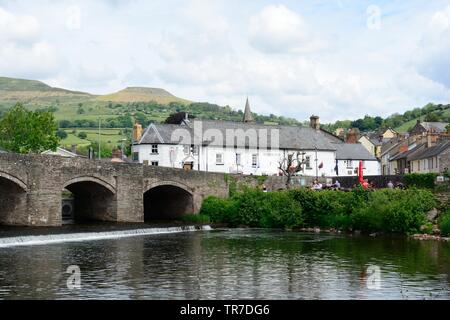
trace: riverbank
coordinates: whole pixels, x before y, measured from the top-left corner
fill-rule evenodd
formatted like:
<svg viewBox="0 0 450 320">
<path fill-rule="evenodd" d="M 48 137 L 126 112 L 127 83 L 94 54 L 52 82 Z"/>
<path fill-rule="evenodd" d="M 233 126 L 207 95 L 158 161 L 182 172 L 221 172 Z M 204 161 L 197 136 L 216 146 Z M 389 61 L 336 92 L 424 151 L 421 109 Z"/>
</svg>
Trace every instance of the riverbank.
<svg viewBox="0 0 450 320">
<path fill-rule="evenodd" d="M 431 191 L 419 189 L 399 190 L 377 190 L 369 191 L 358 188 L 350 192 L 342 192 L 329 190 L 315 191 L 304 189 L 298 189 L 265 193 L 257 189 L 247 188 L 233 194 L 227 199 L 212 197 L 205 199 L 200 214 L 210 217 L 211 223 L 225 223 L 232 227 L 241 226 L 264 228 L 282 228 L 286 229 L 313 228 L 340 230 L 344 232 L 357 230 L 365 234 L 386 233 L 409 235 L 423 233 L 432 234 L 435 230 L 435 221 L 430 221 L 429 214 L 439 204 Z"/>
</svg>

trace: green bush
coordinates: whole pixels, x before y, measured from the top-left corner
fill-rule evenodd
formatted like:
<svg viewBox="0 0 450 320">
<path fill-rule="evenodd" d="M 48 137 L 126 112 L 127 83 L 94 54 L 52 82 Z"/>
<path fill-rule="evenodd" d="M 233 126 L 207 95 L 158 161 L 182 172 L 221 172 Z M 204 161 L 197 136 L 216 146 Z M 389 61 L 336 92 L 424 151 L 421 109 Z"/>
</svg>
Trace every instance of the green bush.
<svg viewBox="0 0 450 320">
<path fill-rule="evenodd" d="M 368 199 L 358 208 L 354 208 L 352 215 L 353 228 L 364 231 L 381 231 L 406 234 L 420 232 L 420 228 L 426 223 L 426 213 L 436 206 L 436 201 L 433 195 L 430 191 L 416 189 L 404 190 L 393 190 L 385 189 L 368 193 Z"/>
<path fill-rule="evenodd" d="M 276 228 L 289 228 L 303 225 L 302 224 L 301 208 L 295 200 L 285 191 L 281 192 L 265 193 L 260 190 L 247 188 L 243 191 L 235 194 L 228 199 L 221 199 L 214 197 L 207 198 L 202 205 L 201 214 L 210 216 L 212 222 L 222 222 L 227 223 L 233 226 L 245 225 L 251 227 Z"/>
<path fill-rule="evenodd" d="M 201 208 L 200 215 L 208 216 L 212 222 L 225 222 L 233 217 L 235 212 L 234 203 L 231 199 L 224 199 L 211 196 L 204 200 Z"/>
<path fill-rule="evenodd" d="M 439 226 L 440 227 L 441 235 L 446 237 L 450 236 L 450 209 L 441 219 Z"/>
<path fill-rule="evenodd" d="M 210 197 L 205 200 L 200 214 L 209 216 L 213 222 L 224 222 L 234 226 L 245 225 L 251 227 L 278 228 L 289 228 L 299 226 L 334 228 L 345 230 L 352 229 L 368 232 L 382 231 L 392 233 L 406 234 L 419 232 L 426 223 L 426 213 L 436 206 L 436 200 L 431 191 L 419 189 L 399 190 L 384 189 L 384 190 L 369 191 L 358 188 L 351 192 L 344 192 L 325 190 L 319 192 L 303 189 L 265 193 L 258 189 L 247 188 L 242 191 L 236 193 L 228 199 L 222 199 Z"/>
<path fill-rule="evenodd" d="M 411 187 L 424 188 L 433 189 L 435 185 L 435 181 L 437 176 L 437 174 L 433 173 L 429 173 L 421 174 L 417 173 L 413 173 L 411 174 L 406 174 L 404 177 L 406 184 Z"/>
<path fill-rule="evenodd" d="M 182 220 L 186 222 L 199 223 L 210 223 L 210 217 L 206 215 L 197 214 L 199 215 L 194 214 L 191 214 L 183 216 Z"/>
</svg>

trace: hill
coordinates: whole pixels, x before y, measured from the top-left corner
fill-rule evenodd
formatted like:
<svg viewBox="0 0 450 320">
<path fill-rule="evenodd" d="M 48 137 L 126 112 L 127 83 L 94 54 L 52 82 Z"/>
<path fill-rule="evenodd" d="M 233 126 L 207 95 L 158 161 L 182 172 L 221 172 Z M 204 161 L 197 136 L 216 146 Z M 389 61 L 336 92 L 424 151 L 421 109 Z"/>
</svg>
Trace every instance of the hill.
<svg viewBox="0 0 450 320">
<path fill-rule="evenodd" d="M 162 104 L 168 104 L 174 102 L 185 104 L 191 103 L 190 101 L 176 97 L 167 91 L 163 89 L 157 88 L 135 87 L 129 87 L 125 89 L 112 94 L 97 97 L 97 100 L 107 102 L 124 103 L 147 102 L 156 102 Z"/>
<path fill-rule="evenodd" d="M 54 113 L 62 128 L 94 128 L 98 126 L 100 119 L 103 127 L 112 128 L 130 128 L 136 120 L 145 126 L 152 122 L 162 122 L 173 113 L 187 111 L 191 116 L 201 119 L 241 121 L 243 116 L 242 111 L 226 106 L 225 107 L 205 102 L 199 103 L 180 98 L 161 88 L 129 87 L 121 91 L 103 96 L 51 87 L 44 83 L 39 81 L 8 78 L 2 77 L 0 81 L 0 114 L 17 103 L 21 103 L 31 110 L 48 110 Z M 254 118 L 259 122 L 270 124 L 300 124 L 294 119 L 279 117 L 273 115 L 267 116 L 254 114 Z"/>
<path fill-rule="evenodd" d="M 33 80 L 17 79 L 4 77 L 0 77 L 0 104 L 14 104 L 19 101 L 25 104 L 47 104 L 51 101 L 61 100 L 62 99 L 66 101 L 85 100 L 93 99 L 95 96 L 87 93 L 52 87 L 42 82 Z"/>
<path fill-rule="evenodd" d="M 402 114 L 395 113 L 385 118 L 379 116 L 373 117 L 367 115 L 363 118 L 355 120 L 345 120 L 337 121 L 332 124 L 328 124 L 324 125 L 325 128 L 333 132 L 338 128 L 342 128 L 346 129 L 351 128 L 357 128 L 361 132 L 372 132 L 380 130 L 380 129 L 389 127 L 395 129 L 397 132 L 404 133 L 410 129 L 416 124 L 418 120 L 422 121 L 435 122 L 439 121 L 444 122 L 450 122 L 450 105 L 434 104 L 431 103 L 421 108 L 415 108 Z"/>
</svg>

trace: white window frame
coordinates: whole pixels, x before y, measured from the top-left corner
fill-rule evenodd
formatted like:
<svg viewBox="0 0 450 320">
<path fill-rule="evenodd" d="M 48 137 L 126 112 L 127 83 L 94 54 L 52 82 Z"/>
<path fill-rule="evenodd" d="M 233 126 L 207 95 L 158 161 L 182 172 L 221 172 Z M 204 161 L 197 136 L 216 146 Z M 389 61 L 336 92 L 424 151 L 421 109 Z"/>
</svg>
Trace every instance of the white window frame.
<svg viewBox="0 0 450 320">
<path fill-rule="evenodd" d="M 159 166 L 159 161 L 152 161 L 151 164 L 151 166 Z"/>
<path fill-rule="evenodd" d="M 259 155 L 257 154 L 252 154 L 252 168 L 258 168 L 259 160 Z"/>
<path fill-rule="evenodd" d="M 216 153 L 216 165 L 224 165 L 224 154 L 222 153 Z"/>
<path fill-rule="evenodd" d="M 238 166 L 242 165 L 242 157 L 241 153 L 236 153 L 236 165 L 240 165 Z"/>
<path fill-rule="evenodd" d="M 159 149 L 158 144 L 152 144 L 151 147 L 151 154 L 154 155 L 155 155 L 159 154 Z M 156 153 L 155 151 L 156 149 Z"/>
</svg>

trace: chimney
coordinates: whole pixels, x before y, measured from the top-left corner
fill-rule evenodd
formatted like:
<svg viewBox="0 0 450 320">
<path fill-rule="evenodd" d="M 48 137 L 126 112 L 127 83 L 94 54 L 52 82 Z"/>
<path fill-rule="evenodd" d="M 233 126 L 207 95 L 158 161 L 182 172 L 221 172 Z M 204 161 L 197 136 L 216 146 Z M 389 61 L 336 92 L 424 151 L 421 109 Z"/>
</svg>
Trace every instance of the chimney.
<svg viewBox="0 0 450 320">
<path fill-rule="evenodd" d="M 399 146 L 399 153 L 403 153 L 408 151 L 408 145 L 407 143 L 403 143 L 403 144 Z"/>
<path fill-rule="evenodd" d="M 71 152 L 75 154 L 77 153 L 77 145 L 75 144 L 71 146 Z"/>
<path fill-rule="evenodd" d="M 358 133 L 354 130 L 353 129 L 349 129 L 349 130 L 346 137 L 346 143 L 355 144 L 358 142 Z"/>
<path fill-rule="evenodd" d="M 310 127 L 316 130 L 320 130 L 320 120 L 319 116 L 312 115 L 310 118 Z"/>
<path fill-rule="evenodd" d="M 136 122 L 133 128 L 133 141 L 137 142 L 140 141 L 143 132 L 142 127 L 143 126 Z"/>
<path fill-rule="evenodd" d="M 426 138 L 427 148 L 428 148 L 432 147 L 436 145 L 436 136 L 430 133 L 428 133 Z"/>
</svg>

